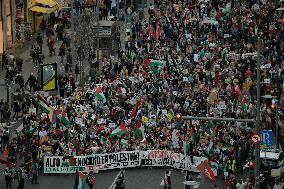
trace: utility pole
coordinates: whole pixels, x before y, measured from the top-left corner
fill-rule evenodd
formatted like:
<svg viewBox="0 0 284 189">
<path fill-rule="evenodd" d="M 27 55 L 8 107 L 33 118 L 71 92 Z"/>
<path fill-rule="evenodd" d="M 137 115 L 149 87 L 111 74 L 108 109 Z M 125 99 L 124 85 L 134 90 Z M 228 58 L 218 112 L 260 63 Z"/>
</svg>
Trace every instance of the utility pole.
<svg viewBox="0 0 284 189">
<path fill-rule="evenodd" d="M 258 37 L 257 46 L 257 109 L 256 126 L 256 134 L 259 134 L 260 130 L 260 57 L 261 41 L 260 37 Z M 255 167 L 254 172 L 256 180 L 255 183 L 255 189 L 259 189 L 260 185 L 259 181 L 260 169 L 260 145 L 261 144 L 257 143 L 255 145 Z"/>
</svg>

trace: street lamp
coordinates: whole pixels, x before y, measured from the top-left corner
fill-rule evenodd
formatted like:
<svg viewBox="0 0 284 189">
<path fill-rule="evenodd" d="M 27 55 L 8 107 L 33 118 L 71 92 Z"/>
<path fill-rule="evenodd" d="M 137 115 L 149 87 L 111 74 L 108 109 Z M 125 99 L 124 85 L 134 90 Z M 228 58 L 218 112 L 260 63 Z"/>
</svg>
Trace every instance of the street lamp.
<svg viewBox="0 0 284 189">
<path fill-rule="evenodd" d="M 276 149 L 279 149 L 279 123 L 278 125 L 279 119 L 278 113 L 279 109 L 278 104 L 278 100 L 274 98 L 272 99 L 272 103 L 271 107 L 274 111 L 275 109 L 276 123 L 276 128 L 275 132 L 276 136 Z"/>
<path fill-rule="evenodd" d="M 176 118 L 179 122 L 182 116 L 180 113 L 178 113 L 176 114 Z"/>
</svg>

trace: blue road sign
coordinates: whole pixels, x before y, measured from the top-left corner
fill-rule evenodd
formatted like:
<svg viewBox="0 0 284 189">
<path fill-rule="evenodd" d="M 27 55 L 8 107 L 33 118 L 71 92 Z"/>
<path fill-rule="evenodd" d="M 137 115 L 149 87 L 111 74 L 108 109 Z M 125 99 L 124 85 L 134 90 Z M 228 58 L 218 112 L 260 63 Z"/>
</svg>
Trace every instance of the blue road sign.
<svg viewBox="0 0 284 189">
<path fill-rule="evenodd" d="M 272 130 L 261 130 L 259 134 L 261 138 L 260 143 L 260 148 L 265 149 L 272 148 L 273 135 Z"/>
</svg>

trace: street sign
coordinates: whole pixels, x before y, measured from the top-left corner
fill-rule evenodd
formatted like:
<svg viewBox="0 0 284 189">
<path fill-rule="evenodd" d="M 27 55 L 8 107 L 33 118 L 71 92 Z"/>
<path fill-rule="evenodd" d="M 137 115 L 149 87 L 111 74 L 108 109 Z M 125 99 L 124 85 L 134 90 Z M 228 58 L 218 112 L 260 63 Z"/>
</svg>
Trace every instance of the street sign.
<svg viewBox="0 0 284 189">
<path fill-rule="evenodd" d="M 259 132 L 260 138 L 261 136 L 260 144 L 260 148 L 265 149 L 267 149 L 272 148 L 272 144 L 273 138 L 272 130 L 262 130 Z"/>
<path fill-rule="evenodd" d="M 260 142 L 261 138 L 259 135 L 256 134 L 252 136 L 252 140 L 255 144 L 256 143 Z"/>
</svg>

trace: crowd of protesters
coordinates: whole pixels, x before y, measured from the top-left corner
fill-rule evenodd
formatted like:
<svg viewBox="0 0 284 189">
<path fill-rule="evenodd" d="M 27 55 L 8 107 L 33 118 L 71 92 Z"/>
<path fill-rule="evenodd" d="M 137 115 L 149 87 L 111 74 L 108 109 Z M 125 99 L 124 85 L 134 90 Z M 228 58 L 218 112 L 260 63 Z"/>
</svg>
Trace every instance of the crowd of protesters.
<svg viewBox="0 0 284 189">
<path fill-rule="evenodd" d="M 177 114 L 193 116 L 225 117 L 250 119 L 256 117 L 256 58 L 253 53 L 257 51 L 258 36 L 263 42 L 261 57 L 261 96 L 267 97 L 261 99 L 261 128 L 275 130 L 277 124 L 282 124 L 282 117 L 276 124 L 274 104 L 283 110 L 282 93 L 284 82 L 283 66 L 284 62 L 283 45 L 284 38 L 283 13 L 276 10 L 281 4 L 274 1 L 228 1 L 224 0 L 202 1 L 172 1 L 156 0 L 155 5 L 148 10 L 149 17 L 140 17 L 133 6 L 131 12 L 131 27 L 126 40 L 126 49 L 117 51 L 119 59 L 115 61 L 105 57 L 92 63 L 90 71 L 90 81 L 85 86 L 76 87 L 72 81 L 63 78 L 59 96 L 42 94 L 34 85 L 30 95 L 24 99 L 25 105 L 17 111 L 23 113 L 23 128 L 9 145 L 9 161 L 16 163 L 16 157 L 24 160 L 23 166 L 30 175 L 31 179 L 37 183 L 37 173 L 42 169 L 43 157 L 53 155 L 65 156 L 74 155 L 90 155 L 100 153 L 110 153 L 124 150 L 151 149 L 165 149 L 184 153 L 183 145 L 186 141 L 190 146 L 188 154 L 195 156 L 204 156 L 219 164 L 219 175 L 225 175 L 228 188 L 237 188 L 235 173 L 241 173 L 248 161 L 253 161 L 254 144 L 250 139 L 254 132 L 255 125 L 251 123 L 198 121 L 182 120 L 174 119 Z M 38 102 L 43 97 L 46 104 L 56 112 L 56 118 L 41 109 Z M 112 131 L 122 124 L 126 125 L 127 133 L 121 136 L 112 136 Z M 243 188 L 253 188 L 254 181 L 253 172 L 249 171 L 247 181 L 242 183 Z M 134 133 L 139 122 L 145 129 L 143 136 L 138 136 Z M 280 126 L 280 147 L 284 149 L 283 131 Z M 1 117 L 5 115 L 5 103 L 0 102 Z M 280 187 L 282 181 L 278 178 L 275 183 L 275 188 Z M 96 73 L 99 65 L 104 65 L 100 74 Z M 67 124 L 61 117 L 66 115 L 69 120 Z M 120 141 L 127 139 L 128 145 L 122 145 Z M 32 86 L 35 81 L 30 79 L 28 84 Z M 59 57 L 66 52 L 61 48 Z M 42 48 L 38 39 L 38 52 Z M 97 95 L 104 96 L 100 99 Z M 250 171 L 254 168 L 249 166 Z"/>
</svg>

